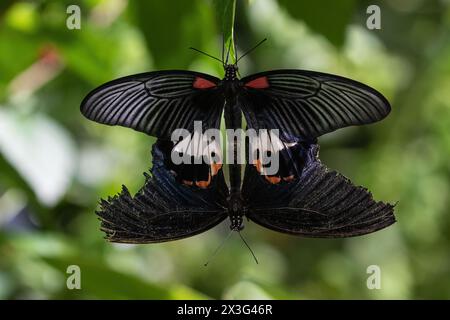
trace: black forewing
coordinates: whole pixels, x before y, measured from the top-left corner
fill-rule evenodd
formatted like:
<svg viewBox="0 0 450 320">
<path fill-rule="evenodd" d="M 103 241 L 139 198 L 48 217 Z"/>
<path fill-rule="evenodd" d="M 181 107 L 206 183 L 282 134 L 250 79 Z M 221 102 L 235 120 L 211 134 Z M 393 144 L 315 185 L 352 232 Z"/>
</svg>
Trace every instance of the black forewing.
<svg viewBox="0 0 450 320">
<path fill-rule="evenodd" d="M 271 129 L 279 129 L 288 134 L 300 137 L 313 138 L 346 126 L 368 124 L 381 120 L 389 114 L 391 108 L 389 103 L 383 95 L 374 89 L 362 83 L 346 78 L 330 74 L 300 70 L 276 70 L 256 74 L 243 78 L 239 99 L 249 126 L 258 129 L 264 128 Z M 255 88 L 247 85 L 256 79 L 264 79 L 267 83 L 267 87 Z"/>
<path fill-rule="evenodd" d="M 81 112 L 89 119 L 103 124 L 124 126 L 156 137 L 170 139 L 172 133 L 175 129 L 182 128 L 193 132 L 194 121 L 202 121 L 204 128 L 218 128 L 220 124 L 220 118 L 224 102 L 223 96 L 217 86 L 219 79 L 206 74 L 188 71 L 160 71 L 138 74 L 120 78 L 104 84 L 90 92 L 81 105 Z M 215 87 L 200 89 L 195 88 L 193 84 L 198 77 L 214 83 Z"/>
<path fill-rule="evenodd" d="M 356 236 L 370 233 L 386 227 L 394 223 L 393 205 L 375 201 L 367 189 L 353 185 L 351 181 L 335 171 L 331 171 L 324 166 L 317 157 L 318 145 L 311 145 L 305 160 L 306 164 L 299 179 L 291 183 L 270 184 L 259 174 L 253 166 L 247 165 L 242 190 L 243 197 L 247 210 L 247 215 L 249 219 L 265 227 L 280 232 L 309 237 L 335 238 Z"/>
<path fill-rule="evenodd" d="M 183 185 L 177 182 L 172 174 L 165 166 L 164 155 L 159 147 L 157 142 L 153 147 L 153 166 L 151 170 L 151 176 L 146 174 L 145 185 L 133 198 L 125 186 L 120 194 L 106 200 L 101 200 L 101 208 L 97 213 L 101 220 L 101 228 L 106 234 L 106 238 L 112 242 L 131 243 L 148 243 L 161 242 L 179 239 L 195 235 L 210 229 L 225 219 L 227 215 L 225 209 L 228 189 L 223 176 L 222 170 L 215 176 L 209 188 L 205 189 L 195 188 Z"/>
</svg>

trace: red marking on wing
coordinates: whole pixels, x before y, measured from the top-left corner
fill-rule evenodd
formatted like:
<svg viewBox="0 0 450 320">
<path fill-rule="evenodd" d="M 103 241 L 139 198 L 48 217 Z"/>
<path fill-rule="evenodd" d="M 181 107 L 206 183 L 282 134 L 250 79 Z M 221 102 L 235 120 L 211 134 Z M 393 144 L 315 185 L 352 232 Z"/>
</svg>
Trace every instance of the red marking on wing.
<svg viewBox="0 0 450 320">
<path fill-rule="evenodd" d="M 265 76 L 263 76 L 250 81 L 245 84 L 246 87 L 254 88 L 255 89 L 259 89 L 268 88 L 269 86 L 268 78 Z"/>
<path fill-rule="evenodd" d="M 193 87 L 199 89 L 207 89 L 209 88 L 216 87 L 216 85 L 214 82 L 198 77 L 196 77 L 193 83 Z"/>
</svg>

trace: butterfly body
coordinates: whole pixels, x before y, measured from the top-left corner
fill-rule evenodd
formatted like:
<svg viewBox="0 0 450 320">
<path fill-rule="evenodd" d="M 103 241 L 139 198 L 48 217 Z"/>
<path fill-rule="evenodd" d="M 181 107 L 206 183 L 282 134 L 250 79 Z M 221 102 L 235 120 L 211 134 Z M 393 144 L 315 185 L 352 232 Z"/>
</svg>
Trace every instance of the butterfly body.
<svg viewBox="0 0 450 320">
<path fill-rule="evenodd" d="M 223 89 L 225 100 L 224 115 L 226 128 L 236 130 L 241 129 L 242 119 L 242 112 L 238 106 L 237 93 L 242 88 L 242 83 L 237 77 L 238 67 L 234 64 L 225 65 L 225 75 L 223 80 L 219 83 L 219 87 L 223 87 Z M 244 227 L 243 222 L 243 218 L 245 215 L 245 209 L 241 194 L 241 165 L 234 163 L 237 159 L 238 141 L 232 140 L 234 153 L 233 156 L 233 163 L 229 164 L 229 181 L 230 185 L 229 190 L 230 194 L 228 198 L 228 206 L 227 211 L 230 222 L 230 230 L 241 231 Z"/>
</svg>

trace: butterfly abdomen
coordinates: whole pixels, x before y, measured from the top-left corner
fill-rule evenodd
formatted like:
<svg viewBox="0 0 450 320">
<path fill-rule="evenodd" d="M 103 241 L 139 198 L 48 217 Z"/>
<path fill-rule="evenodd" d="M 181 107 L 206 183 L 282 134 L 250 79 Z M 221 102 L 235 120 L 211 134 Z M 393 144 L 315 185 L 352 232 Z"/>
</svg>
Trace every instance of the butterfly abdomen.
<svg viewBox="0 0 450 320">
<path fill-rule="evenodd" d="M 232 230 L 239 231 L 243 229 L 244 228 L 243 221 L 243 217 L 245 214 L 245 210 L 243 201 L 241 195 L 237 193 L 236 193 L 229 195 L 228 202 L 228 214 L 230 221 L 230 229 Z"/>
</svg>

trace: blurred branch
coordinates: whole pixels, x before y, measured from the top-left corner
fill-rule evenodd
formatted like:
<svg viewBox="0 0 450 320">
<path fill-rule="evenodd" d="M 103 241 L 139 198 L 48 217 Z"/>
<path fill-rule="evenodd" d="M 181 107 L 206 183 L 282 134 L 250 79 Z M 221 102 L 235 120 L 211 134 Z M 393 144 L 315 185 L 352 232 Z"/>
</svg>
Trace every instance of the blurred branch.
<svg viewBox="0 0 450 320">
<path fill-rule="evenodd" d="M 234 29 L 235 14 L 236 4 L 236 0 L 215 0 L 216 14 L 218 20 L 219 20 L 223 37 L 224 49 L 224 57 L 226 60 L 226 55 L 228 51 L 231 59 L 234 63 L 236 62 L 235 55 Z"/>
<path fill-rule="evenodd" d="M 60 56 L 56 48 L 51 45 L 46 45 L 41 49 L 41 53 L 38 60 L 14 78 L 11 82 L 8 89 L 11 96 L 14 97 L 18 95 L 24 94 L 28 95 L 33 93 L 53 79 L 62 71 L 64 65 Z"/>
</svg>

